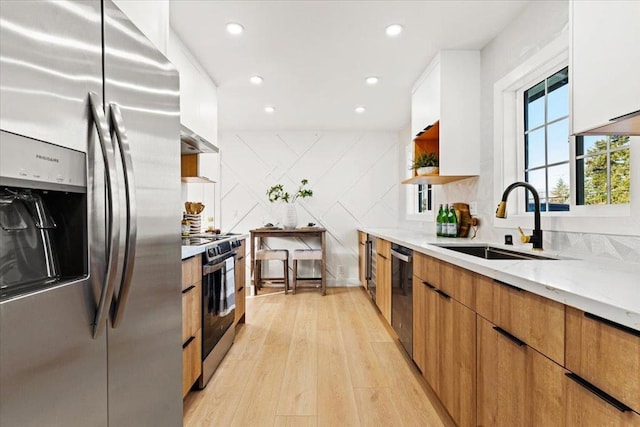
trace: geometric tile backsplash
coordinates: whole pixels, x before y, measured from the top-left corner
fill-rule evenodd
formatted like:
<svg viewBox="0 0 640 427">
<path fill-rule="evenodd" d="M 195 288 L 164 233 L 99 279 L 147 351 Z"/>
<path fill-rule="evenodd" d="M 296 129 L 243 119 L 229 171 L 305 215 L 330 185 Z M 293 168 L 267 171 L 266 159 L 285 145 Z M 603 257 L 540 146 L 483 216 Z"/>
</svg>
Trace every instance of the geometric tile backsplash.
<svg viewBox="0 0 640 427">
<path fill-rule="evenodd" d="M 398 134 L 393 132 L 294 131 L 290 132 L 249 131 L 220 132 L 218 141 L 221 153 L 221 226 L 223 230 L 242 233 L 270 222 L 274 224 L 280 222 L 282 206 L 278 203 L 270 203 L 265 190 L 275 184 L 282 183 L 288 192 L 295 191 L 301 179 L 308 179 L 313 197 L 297 200 L 298 226 L 313 222 L 327 228 L 327 284 L 356 284 L 358 279 L 358 247 L 356 227 L 393 227 L 398 225 L 400 180 L 398 169 Z M 318 242 L 281 240 L 270 239 L 268 245 L 291 249 L 315 246 Z"/>
</svg>

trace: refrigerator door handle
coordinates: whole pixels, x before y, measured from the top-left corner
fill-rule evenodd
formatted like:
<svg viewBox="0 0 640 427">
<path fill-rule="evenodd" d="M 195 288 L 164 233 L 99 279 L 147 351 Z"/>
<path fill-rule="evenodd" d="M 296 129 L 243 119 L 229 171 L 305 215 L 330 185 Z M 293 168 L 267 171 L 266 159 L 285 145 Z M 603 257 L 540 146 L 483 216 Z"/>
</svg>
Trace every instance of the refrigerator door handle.
<svg viewBox="0 0 640 427">
<path fill-rule="evenodd" d="M 115 304 L 114 312 L 112 322 L 112 327 L 116 328 L 120 325 L 125 309 L 131 287 L 133 268 L 134 270 L 137 236 L 137 210 L 135 188 L 135 181 L 129 143 L 128 142 L 127 132 L 124 126 L 121 112 L 118 105 L 114 103 L 110 103 L 110 114 L 112 130 L 113 130 L 122 162 L 124 174 L 126 209 L 126 235 L 123 270 L 119 294 Z"/>
<path fill-rule="evenodd" d="M 107 215 L 108 242 L 105 278 L 95 316 L 93 328 L 93 338 L 99 337 L 103 332 L 115 288 L 115 273 L 117 269 L 117 264 L 119 249 L 120 226 L 119 207 L 119 201 L 117 183 L 113 181 L 116 177 L 116 168 L 114 150 L 99 96 L 94 92 L 89 92 L 90 109 L 97 132 L 105 168 Z"/>
</svg>

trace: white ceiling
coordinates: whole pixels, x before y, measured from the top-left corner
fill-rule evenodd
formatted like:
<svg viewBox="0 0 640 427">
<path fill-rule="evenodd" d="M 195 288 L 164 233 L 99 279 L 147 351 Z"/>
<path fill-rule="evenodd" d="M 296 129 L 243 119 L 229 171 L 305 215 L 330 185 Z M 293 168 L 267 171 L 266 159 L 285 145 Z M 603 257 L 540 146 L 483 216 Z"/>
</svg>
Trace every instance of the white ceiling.
<svg viewBox="0 0 640 427">
<path fill-rule="evenodd" d="M 205 68 L 218 87 L 219 127 L 223 130 L 399 130 L 409 122 L 411 88 L 438 50 L 445 49 L 480 49 L 501 31 L 526 5 L 527 1 L 506 0 L 490 1 L 304 1 L 212 1 L 180 0 L 170 2 L 170 25 Z M 227 33 L 224 26 L 229 22 L 239 22 L 246 28 L 242 35 L 234 36 Z M 404 28 L 402 34 L 394 38 L 387 37 L 384 30 L 390 23 L 400 23 Z M 255 73 L 265 78 L 263 84 L 257 87 L 249 82 L 249 77 Z M 370 75 L 380 76 L 380 82 L 375 86 L 367 86 L 363 80 Z M 264 105 L 274 105 L 277 111 L 271 115 L 264 112 Z M 354 109 L 358 104 L 366 107 L 365 114 L 355 114 Z"/>
</svg>

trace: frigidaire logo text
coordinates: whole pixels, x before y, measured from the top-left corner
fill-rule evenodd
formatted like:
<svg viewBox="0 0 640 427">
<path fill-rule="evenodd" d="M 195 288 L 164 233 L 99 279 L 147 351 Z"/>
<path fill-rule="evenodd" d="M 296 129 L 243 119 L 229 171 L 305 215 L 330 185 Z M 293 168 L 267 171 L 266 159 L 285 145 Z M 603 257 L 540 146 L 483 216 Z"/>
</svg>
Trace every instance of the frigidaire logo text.
<svg viewBox="0 0 640 427">
<path fill-rule="evenodd" d="M 44 155 L 36 154 L 36 158 L 38 159 L 47 161 L 52 162 L 59 163 L 59 159 L 52 157 Z"/>
</svg>

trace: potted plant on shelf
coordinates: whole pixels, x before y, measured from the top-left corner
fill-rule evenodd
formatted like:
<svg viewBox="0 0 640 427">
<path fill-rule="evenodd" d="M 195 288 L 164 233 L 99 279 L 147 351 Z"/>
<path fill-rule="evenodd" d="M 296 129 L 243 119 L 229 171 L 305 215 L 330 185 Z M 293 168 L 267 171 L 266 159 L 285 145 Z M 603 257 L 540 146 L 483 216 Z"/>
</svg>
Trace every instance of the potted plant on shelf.
<svg viewBox="0 0 640 427">
<path fill-rule="evenodd" d="M 423 152 L 416 154 L 414 159 L 412 165 L 410 169 L 414 169 L 416 171 L 416 175 L 431 175 L 439 173 L 439 161 L 438 154 L 434 152 L 429 153 Z"/>
<path fill-rule="evenodd" d="M 304 198 L 311 197 L 314 192 L 310 189 L 306 188 L 308 181 L 307 179 L 302 179 L 300 185 L 297 190 L 292 196 L 290 193 L 285 191 L 282 184 L 277 184 L 269 188 L 266 193 L 271 203 L 274 203 L 279 200 L 284 201 L 282 224 L 285 229 L 295 229 L 297 225 L 297 216 L 295 204 L 298 198 Z"/>
</svg>

